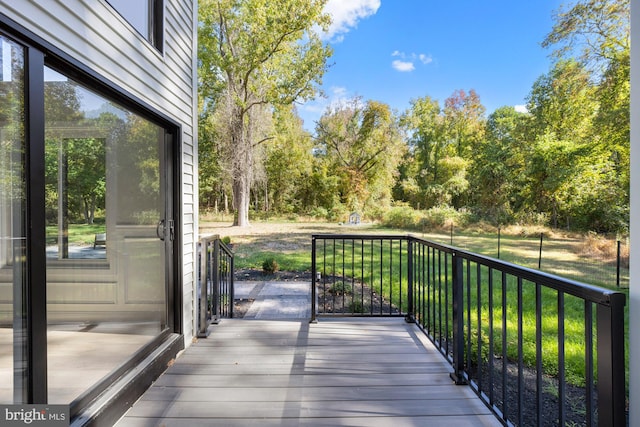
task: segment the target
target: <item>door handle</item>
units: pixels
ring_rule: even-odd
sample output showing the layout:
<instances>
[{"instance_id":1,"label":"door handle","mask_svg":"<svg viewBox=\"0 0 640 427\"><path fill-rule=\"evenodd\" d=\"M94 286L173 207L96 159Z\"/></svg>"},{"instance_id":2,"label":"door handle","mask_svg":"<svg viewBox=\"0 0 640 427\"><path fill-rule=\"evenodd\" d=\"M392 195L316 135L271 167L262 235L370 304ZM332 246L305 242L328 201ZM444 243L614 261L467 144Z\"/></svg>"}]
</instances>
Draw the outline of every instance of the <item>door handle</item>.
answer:
<instances>
[{"instance_id":1,"label":"door handle","mask_svg":"<svg viewBox=\"0 0 640 427\"><path fill-rule=\"evenodd\" d=\"M162 219L158 222L156 229L156 234L158 238L162 241L166 240L165 239L165 221L166 220Z\"/></svg>"}]
</instances>

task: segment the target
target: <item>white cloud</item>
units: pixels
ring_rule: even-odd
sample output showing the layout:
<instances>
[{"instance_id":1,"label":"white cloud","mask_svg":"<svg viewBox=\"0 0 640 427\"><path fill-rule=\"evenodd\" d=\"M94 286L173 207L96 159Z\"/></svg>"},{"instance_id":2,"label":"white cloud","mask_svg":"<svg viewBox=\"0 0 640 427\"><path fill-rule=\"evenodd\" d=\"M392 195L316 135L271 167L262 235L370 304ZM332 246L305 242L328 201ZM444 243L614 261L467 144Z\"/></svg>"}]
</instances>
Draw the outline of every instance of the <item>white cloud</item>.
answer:
<instances>
[{"instance_id":1,"label":"white cloud","mask_svg":"<svg viewBox=\"0 0 640 427\"><path fill-rule=\"evenodd\" d=\"M299 108L300 111L304 111L319 116L326 111L327 108L343 104L349 99L348 90L344 87L338 86L330 87L329 93L324 97L315 99L302 104Z\"/></svg>"},{"instance_id":2,"label":"white cloud","mask_svg":"<svg viewBox=\"0 0 640 427\"><path fill-rule=\"evenodd\" d=\"M394 60L392 63L392 67L396 70L402 72L409 72L414 70L415 68L413 62L404 61L398 60Z\"/></svg>"},{"instance_id":3,"label":"white cloud","mask_svg":"<svg viewBox=\"0 0 640 427\"><path fill-rule=\"evenodd\" d=\"M515 105L514 107L515 111L522 113L528 113L528 110L526 106L524 105Z\"/></svg>"},{"instance_id":4,"label":"white cloud","mask_svg":"<svg viewBox=\"0 0 640 427\"><path fill-rule=\"evenodd\" d=\"M433 59L430 55L420 54L419 53L418 58L424 65L431 63L433 60Z\"/></svg>"},{"instance_id":5,"label":"white cloud","mask_svg":"<svg viewBox=\"0 0 640 427\"><path fill-rule=\"evenodd\" d=\"M341 42L344 34L357 27L359 21L375 14L380 6L380 0L330 0L325 4L324 11L332 16L332 23L324 37L330 39L334 42Z\"/></svg>"},{"instance_id":6,"label":"white cloud","mask_svg":"<svg viewBox=\"0 0 640 427\"><path fill-rule=\"evenodd\" d=\"M415 63L418 61L425 65L429 64L433 62L433 58L429 55L422 53L412 53L408 54L398 50L392 52L391 56L401 58L398 60L394 60L392 63L392 67L398 71L403 72L409 72L415 70Z\"/></svg>"}]
</instances>

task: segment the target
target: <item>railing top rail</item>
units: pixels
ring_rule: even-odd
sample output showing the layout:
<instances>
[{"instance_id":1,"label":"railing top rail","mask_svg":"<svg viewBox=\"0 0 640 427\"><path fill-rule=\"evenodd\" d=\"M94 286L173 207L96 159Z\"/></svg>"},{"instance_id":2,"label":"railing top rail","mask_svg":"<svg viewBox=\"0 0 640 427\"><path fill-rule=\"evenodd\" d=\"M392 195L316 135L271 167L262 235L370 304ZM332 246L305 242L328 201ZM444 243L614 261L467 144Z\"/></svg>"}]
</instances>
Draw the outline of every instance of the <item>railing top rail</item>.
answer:
<instances>
[{"instance_id":1,"label":"railing top rail","mask_svg":"<svg viewBox=\"0 0 640 427\"><path fill-rule=\"evenodd\" d=\"M209 243L216 240L217 239L218 239L221 237L217 234L211 234L207 235L202 235L199 237L199 241Z\"/></svg>"},{"instance_id":2,"label":"railing top rail","mask_svg":"<svg viewBox=\"0 0 640 427\"><path fill-rule=\"evenodd\" d=\"M379 234L381 235L373 234L312 234L312 239L339 240L408 240L408 235L387 235Z\"/></svg>"},{"instance_id":3,"label":"railing top rail","mask_svg":"<svg viewBox=\"0 0 640 427\"><path fill-rule=\"evenodd\" d=\"M232 251L221 239L219 242L220 249L224 252L229 256L233 257L233 255L234 255Z\"/></svg>"}]
</instances>

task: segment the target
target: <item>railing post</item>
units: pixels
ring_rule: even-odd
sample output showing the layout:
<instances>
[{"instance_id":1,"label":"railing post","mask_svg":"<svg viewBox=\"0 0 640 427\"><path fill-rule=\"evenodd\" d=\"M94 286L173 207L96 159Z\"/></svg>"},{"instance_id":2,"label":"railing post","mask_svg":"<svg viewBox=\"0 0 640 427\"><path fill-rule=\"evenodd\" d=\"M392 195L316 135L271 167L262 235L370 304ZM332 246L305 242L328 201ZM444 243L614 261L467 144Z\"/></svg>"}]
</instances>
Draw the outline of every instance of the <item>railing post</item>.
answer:
<instances>
[{"instance_id":1,"label":"railing post","mask_svg":"<svg viewBox=\"0 0 640 427\"><path fill-rule=\"evenodd\" d=\"M407 294L408 304L407 313L404 320L408 323L415 323L414 298L414 266L413 247L414 241L412 237L408 235L407 242L408 245L407 250L407 288L408 286Z\"/></svg>"},{"instance_id":2,"label":"railing post","mask_svg":"<svg viewBox=\"0 0 640 427\"><path fill-rule=\"evenodd\" d=\"M234 257L232 252L229 258L230 265L229 292L229 299L228 297L229 305L229 317L232 318L234 317L234 303L235 299L234 280Z\"/></svg>"},{"instance_id":3,"label":"railing post","mask_svg":"<svg viewBox=\"0 0 640 427\"><path fill-rule=\"evenodd\" d=\"M611 294L609 305L597 304L597 371L598 425L615 427L626 426L625 403L625 372L624 343L624 309L626 297L621 293Z\"/></svg>"},{"instance_id":4,"label":"railing post","mask_svg":"<svg viewBox=\"0 0 640 427\"><path fill-rule=\"evenodd\" d=\"M199 322L197 336L204 339L207 335L207 330L208 326L207 321L207 303L208 305L207 296L207 278L208 274L207 270L208 260L208 245L206 237L200 240L200 286L199 305L200 309L199 316Z\"/></svg>"},{"instance_id":5,"label":"railing post","mask_svg":"<svg viewBox=\"0 0 640 427\"><path fill-rule=\"evenodd\" d=\"M220 287L221 283L220 276L220 242L219 238L214 239L213 252L213 259L211 273L212 288L211 315L212 323L219 323L220 313L221 313L220 302Z\"/></svg>"},{"instance_id":6,"label":"railing post","mask_svg":"<svg viewBox=\"0 0 640 427\"><path fill-rule=\"evenodd\" d=\"M467 384L464 374L464 317L463 280L463 273L462 258L455 251L452 255L452 282L453 304L453 358L452 362L454 371L449 375L457 385L462 385Z\"/></svg>"},{"instance_id":7,"label":"railing post","mask_svg":"<svg viewBox=\"0 0 640 427\"><path fill-rule=\"evenodd\" d=\"M312 247L311 256L312 260L311 271L311 314L310 323L317 323L316 312L317 309L316 304L316 262L316 236L312 236Z\"/></svg>"}]
</instances>

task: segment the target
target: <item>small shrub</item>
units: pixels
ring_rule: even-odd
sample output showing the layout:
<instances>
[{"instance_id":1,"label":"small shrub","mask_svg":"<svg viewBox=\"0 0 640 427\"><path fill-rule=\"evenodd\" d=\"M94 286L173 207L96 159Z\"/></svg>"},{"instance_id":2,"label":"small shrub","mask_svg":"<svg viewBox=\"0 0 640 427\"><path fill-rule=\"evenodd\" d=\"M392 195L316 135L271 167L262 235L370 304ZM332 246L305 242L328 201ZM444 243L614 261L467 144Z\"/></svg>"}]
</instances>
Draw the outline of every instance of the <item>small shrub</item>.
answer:
<instances>
[{"instance_id":1,"label":"small shrub","mask_svg":"<svg viewBox=\"0 0 640 427\"><path fill-rule=\"evenodd\" d=\"M279 270L279 266L275 258L268 258L264 260L262 264L263 272L267 274L272 274L278 271Z\"/></svg>"},{"instance_id":2,"label":"small shrub","mask_svg":"<svg viewBox=\"0 0 640 427\"><path fill-rule=\"evenodd\" d=\"M436 206L438 207L433 207L426 211L421 221L421 225L423 229L458 226L465 226L471 221L471 214L463 210L456 210L455 208L448 206Z\"/></svg>"},{"instance_id":3,"label":"small shrub","mask_svg":"<svg viewBox=\"0 0 640 427\"><path fill-rule=\"evenodd\" d=\"M221 240L225 245L229 245L231 243L231 239L230 236L223 236Z\"/></svg>"},{"instance_id":4,"label":"small shrub","mask_svg":"<svg viewBox=\"0 0 640 427\"><path fill-rule=\"evenodd\" d=\"M367 311L368 307L367 307L363 304L361 300L359 300L355 299L349 302L348 308L351 313L364 313Z\"/></svg>"},{"instance_id":5,"label":"small shrub","mask_svg":"<svg viewBox=\"0 0 640 427\"><path fill-rule=\"evenodd\" d=\"M329 292L335 295L350 295L352 294L352 290L350 286L346 283L341 281L340 282L336 282L332 284L329 290Z\"/></svg>"},{"instance_id":6,"label":"small shrub","mask_svg":"<svg viewBox=\"0 0 640 427\"><path fill-rule=\"evenodd\" d=\"M326 208L322 207L314 207L309 213L309 214L312 218L319 219L327 219L328 217L328 212Z\"/></svg>"},{"instance_id":7,"label":"small shrub","mask_svg":"<svg viewBox=\"0 0 640 427\"><path fill-rule=\"evenodd\" d=\"M404 229L418 229L423 217L423 213L409 206L398 206L390 209L384 217L383 222L385 226Z\"/></svg>"}]
</instances>

